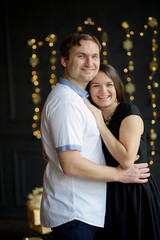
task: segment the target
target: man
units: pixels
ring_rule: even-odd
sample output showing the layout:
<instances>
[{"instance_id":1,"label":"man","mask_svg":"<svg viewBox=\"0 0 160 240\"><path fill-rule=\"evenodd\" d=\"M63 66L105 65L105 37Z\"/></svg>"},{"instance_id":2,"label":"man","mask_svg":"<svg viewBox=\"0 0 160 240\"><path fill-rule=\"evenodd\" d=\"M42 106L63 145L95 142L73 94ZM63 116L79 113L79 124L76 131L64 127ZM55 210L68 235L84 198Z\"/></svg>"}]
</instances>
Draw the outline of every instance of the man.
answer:
<instances>
[{"instance_id":1,"label":"man","mask_svg":"<svg viewBox=\"0 0 160 240\"><path fill-rule=\"evenodd\" d=\"M113 181L145 183L149 174L145 164L137 165L130 169L124 171L121 167L115 168L106 166L101 144L101 139L94 117L83 102L83 98L87 98L88 94L85 89L88 83L95 77L98 72L100 63L100 51L101 47L99 41L91 34L79 32L68 35L61 44L61 63L64 69L63 76L49 95L42 111L41 124L41 130L43 147L49 159L44 175L43 192L43 196L41 208L41 225L53 228L53 239L62 240L82 239L93 240L95 235L96 227L104 227L106 199L106 182Z\"/></svg>"}]
</instances>

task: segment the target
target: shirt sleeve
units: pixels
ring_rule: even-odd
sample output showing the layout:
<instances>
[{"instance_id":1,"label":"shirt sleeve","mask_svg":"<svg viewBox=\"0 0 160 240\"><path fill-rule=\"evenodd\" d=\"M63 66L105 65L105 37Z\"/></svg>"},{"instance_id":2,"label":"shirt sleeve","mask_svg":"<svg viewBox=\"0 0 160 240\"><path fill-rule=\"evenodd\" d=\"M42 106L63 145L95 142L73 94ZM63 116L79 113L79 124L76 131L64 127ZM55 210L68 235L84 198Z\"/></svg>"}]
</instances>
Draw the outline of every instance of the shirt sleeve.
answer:
<instances>
[{"instance_id":1,"label":"shirt sleeve","mask_svg":"<svg viewBox=\"0 0 160 240\"><path fill-rule=\"evenodd\" d=\"M49 117L49 123L51 136L54 142L56 147L56 151L58 152L70 150L76 150L81 151L82 147L83 131L83 119L82 112L79 107L79 106L73 104L67 103L68 104L63 104L56 109L56 111L52 112L51 113Z\"/></svg>"}]
</instances>

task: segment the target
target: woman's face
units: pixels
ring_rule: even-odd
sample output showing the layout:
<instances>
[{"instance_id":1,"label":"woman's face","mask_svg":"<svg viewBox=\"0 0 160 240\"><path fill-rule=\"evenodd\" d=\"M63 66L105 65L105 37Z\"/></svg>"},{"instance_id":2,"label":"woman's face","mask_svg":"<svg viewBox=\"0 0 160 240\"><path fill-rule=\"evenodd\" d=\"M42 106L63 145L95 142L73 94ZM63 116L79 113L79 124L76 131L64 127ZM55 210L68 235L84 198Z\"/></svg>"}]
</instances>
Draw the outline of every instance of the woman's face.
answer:
<instances>
[{"instance_id":1,"label":"woman's face","mask_svg":"<svg viewBox=\"0 0 160 240\"><path fill-rule=\"evenodd\" d=\"M90 86L90 91L91 97L94 102L97 106L101 108L106 107L108 107L117 102L116 97L116 90L113 82L111 78L109 78L107 74L101 71L100 71L95 78L91 81Z\"/></svg>"}]
</instances>

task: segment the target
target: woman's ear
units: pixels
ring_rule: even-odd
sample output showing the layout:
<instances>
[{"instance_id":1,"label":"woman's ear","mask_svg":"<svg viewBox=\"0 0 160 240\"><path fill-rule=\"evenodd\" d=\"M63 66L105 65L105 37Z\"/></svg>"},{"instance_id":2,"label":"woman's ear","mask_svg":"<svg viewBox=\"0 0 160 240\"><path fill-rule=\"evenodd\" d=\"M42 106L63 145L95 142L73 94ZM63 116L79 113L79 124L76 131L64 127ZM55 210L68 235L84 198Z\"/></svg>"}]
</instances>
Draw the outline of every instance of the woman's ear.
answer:
<instances>
[{"instance_id":1,"label":"woman's ear","mask_svg":"<svg viewBox=\"0 0 160 240\"><path fill-rule=\"evenodd\" d=\"M62 55L61 59L61 63L63 67L66 67L66 61L67 61Z\"/></svg>"}]
</instances>

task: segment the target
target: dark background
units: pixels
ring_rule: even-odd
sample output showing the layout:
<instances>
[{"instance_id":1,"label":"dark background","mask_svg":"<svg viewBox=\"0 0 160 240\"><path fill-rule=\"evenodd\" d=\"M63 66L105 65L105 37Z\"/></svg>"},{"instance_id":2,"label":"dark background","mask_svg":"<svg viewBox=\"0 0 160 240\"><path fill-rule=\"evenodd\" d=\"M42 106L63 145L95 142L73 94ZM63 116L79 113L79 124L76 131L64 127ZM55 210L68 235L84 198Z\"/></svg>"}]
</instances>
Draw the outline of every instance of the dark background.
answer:
<instances>
[{"instance_id":1,"label":"dark background","mask_svg":"<svg viewBox=\"0 0 160 240\"><path fill-rule=\"evenodd\" d=\"M150 121L152 117L151 99L147 87L149 71L148 64L152 60L151 43L152 32L149 28L143 39L139 35L147 21L148 17L153 16L160 22L159 4L155 1L98 1L94 2L72 1L20 1L7 1L1 0L0 4L1 44L0 63L1 69L0 90L1 88L0 98L1 102L0 107L0 219L5 220L22 220L27 221L26 207L27 195L36 187L41 187L45 165L41 153L41 141L32 136L32 120L34 105L32 101L33 85L30 80L31 76L31 67L28 60L32 53L31 48L26 44L31 37L44 42L45 37L50 33L54 33L57 37L57 41L56 45L58 62L59 62L59 46L63 38L69 33L76 30L79 25L84 26L83 22L89 17L108 34L109 39L107 47L108 53L107 57L108 63L112 64L119 72L125 85L123 69L128 63L128 59L121 43L125 40L125 31L121 26L122 21L127 21L135 34L133 38L134 45L133 52L133 57L135 69L134 74L134 82L136 86L135 99L134 103L137 104L144 116L148 134L150 129ZM50 86L48 82L50 71L48 57L49 59L49 48L43 46L39 52L40 63L39 68L40 83L42 100L40 104L41 109L50 90ZM160 93L158 87L156 95L158 117L156 125L156 130L158 137L155 143L156 147L156 155L154 158L154 163L151 167L151 171L160 187L160 177L159 173L160 167L159 132ZM59 63L57 65L57 77L61 75L61 67ZM160 74L158 69L156 76L156 81L159 82ZM93 26L92 31L99 37L98 33ZM160 51L158 47L157 53L158 59L160 55ZM158 44L160 44L160 35L158 35ZM150 155L150 149L149 147L148 160Z\"/></svg>"}]
</instances>

